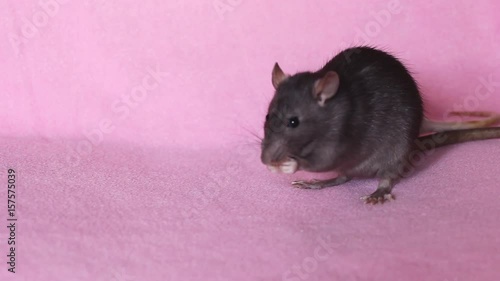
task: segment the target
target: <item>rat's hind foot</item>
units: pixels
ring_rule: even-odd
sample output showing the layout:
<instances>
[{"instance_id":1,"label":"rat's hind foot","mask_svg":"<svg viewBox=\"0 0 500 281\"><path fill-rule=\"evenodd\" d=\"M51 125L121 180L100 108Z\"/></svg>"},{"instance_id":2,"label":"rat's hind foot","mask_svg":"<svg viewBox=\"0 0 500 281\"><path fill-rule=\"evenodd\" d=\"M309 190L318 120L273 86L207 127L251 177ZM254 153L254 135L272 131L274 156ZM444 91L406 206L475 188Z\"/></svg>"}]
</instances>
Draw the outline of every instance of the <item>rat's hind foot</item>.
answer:
<instances>
[{"instance_id":1,"label":"rat's hind foot","mask_svg":"<svg viewBox=\"0 0 500 281\"><path fill-rule=\"evenodd\" d=\"M304 181L300 180L292 182L292 185L298 188L307 189L320 189L325 187L329 187L339 185L347 182L352 178L350 178L346 176L340 176L335 178L326 180L318 180Z\"/></svg>"},{"instance_id":2,"label":"rat's hind foot","mask_svg":"<svg viewBox=\"0 0 500 281\"><path fill-rule=\"evenodd\" d=\"M365 196L360 199L364 201L365 201L366 204L372 204L374 205L380 203L382 204L388 201L395 200L395 196L391 193L393 185L393 184L392 180L388 179L384 179L379 182L379 184L377 190L368 196Z\"/></svg>"},{"instance_id":3,"label":"rat's hind foot","mask_svg":"<svg viewBox=\"0 0 500 281\"><path fill-rule=\"evenodd\" d=\"M386 193L385 191L377 190L375 192L368 196L364 196L360 199L364 201L365 201L366 204L371 204L376 205L374 204L382 203L382 204L388 201L394 200L396 199L394 195L391 193Z\"/></svg>"}]
</instances>

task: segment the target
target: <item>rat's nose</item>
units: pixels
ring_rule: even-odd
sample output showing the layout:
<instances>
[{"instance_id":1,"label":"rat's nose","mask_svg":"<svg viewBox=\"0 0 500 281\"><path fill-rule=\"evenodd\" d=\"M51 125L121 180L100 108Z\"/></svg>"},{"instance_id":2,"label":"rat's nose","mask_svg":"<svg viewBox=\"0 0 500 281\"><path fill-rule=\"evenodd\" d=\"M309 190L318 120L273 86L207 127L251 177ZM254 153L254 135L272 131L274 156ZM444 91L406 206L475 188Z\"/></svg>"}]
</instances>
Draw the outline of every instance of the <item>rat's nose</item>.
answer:
<instances>
[{"instance_id":1,"label":"rat's nose","mask_svg":"<svg viewBox=\"0 0 500 281\"><path fill-rule=\"evenodd\" d=\"M280 163L286 160L286 152L285 148L283 144L275 141L276 142L263 142L261 154L261 162L266 165L275 165Z\"/></svg>"},{"instance_id":2,"label":"rat's nose","mask_svg":"<svg viewBox=\"0 0 500 281\"><path fill-rule=\"evenodd\" d=\"M298 165L297 160L287 157L284 153L282 157L273 157L275 154L271 153L267 150L263 150L261 157L262 163L265 164L270 171L276 173L280 173L290 174L295 173L298 169Z\"/></svg>"},{"instance_id":3,"label":"rat's nose","mask_svg":"<svg viewBox=\"0 0 500 281\"><path fill-rule=\"evenodd\" d=\"M266 165L270 165L272 161L271 156L271 152L270 154L269 149L263 148L261 152L261 162Z\"/></svg>"}]
</instances>

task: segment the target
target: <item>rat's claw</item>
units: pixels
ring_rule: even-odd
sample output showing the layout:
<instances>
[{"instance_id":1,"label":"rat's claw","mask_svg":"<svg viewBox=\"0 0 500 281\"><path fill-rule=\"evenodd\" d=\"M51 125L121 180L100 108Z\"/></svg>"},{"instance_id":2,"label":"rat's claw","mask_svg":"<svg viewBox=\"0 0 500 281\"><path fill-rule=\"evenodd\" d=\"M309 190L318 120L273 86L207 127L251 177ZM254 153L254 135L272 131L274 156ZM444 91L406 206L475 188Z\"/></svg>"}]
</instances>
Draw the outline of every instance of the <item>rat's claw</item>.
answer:
<instances>
[{"instance_id":1,"label":"rat's claw","mask_svg":"<svg viewBox=\"0 0 500 281\"><path fill-rule=\"evenodd\" d=\"M386 195L385 193L384 198L386 201L390 201L395 200L395 196L391 193L387 194Z\"/></svg>"}]
</instances>

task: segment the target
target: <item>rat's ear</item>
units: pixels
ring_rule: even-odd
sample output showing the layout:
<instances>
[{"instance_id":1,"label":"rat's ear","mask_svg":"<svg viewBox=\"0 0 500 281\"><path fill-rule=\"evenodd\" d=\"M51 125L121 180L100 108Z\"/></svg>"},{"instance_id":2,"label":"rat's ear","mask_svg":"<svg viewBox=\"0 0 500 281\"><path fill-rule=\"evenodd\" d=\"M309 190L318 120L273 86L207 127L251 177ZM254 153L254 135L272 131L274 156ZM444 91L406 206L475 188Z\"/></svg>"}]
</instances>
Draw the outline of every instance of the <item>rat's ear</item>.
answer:
<instances>
[{"instance_id":1,"label":"rat's ear","mask_svg":"<svg viewBox=\"0 0 500 281\"><path fill-rule=\"evenodd\" d=\"M314 85L313 94L316 99L317 99L320 106L324 106L325 102L336 94L338 90L340 81L339 82L339 77L337 73L333 71L329 71L324 77L316 81Z\"/></svg>"},{"instance_id":2,"label":"rat's ear","mask_svg":"<svg viewBox=\"0 0 500 281\"><path fill-rule=\"evenodd\" d=\"M278 64L279 63L275 63L272 73L272 83L275 89L277 89L280 84L290 76L286 74L285 74Z\"/></svg>"}]
</instances>

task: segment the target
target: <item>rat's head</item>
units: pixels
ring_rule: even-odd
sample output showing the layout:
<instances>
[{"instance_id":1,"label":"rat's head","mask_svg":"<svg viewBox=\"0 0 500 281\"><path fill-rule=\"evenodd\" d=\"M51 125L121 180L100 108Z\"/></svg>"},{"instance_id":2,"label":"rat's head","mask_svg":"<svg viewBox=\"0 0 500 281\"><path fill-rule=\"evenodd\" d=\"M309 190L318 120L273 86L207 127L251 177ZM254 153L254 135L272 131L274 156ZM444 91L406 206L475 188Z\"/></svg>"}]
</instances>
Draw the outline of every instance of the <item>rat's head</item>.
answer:
<instances>
[{"instance_id":1,"label":"rat's head","mask_svg":"<svg viewBox=\"0 0 500 281\"><path fill-rule=\"evenodd\" d=\"M275 65L272 74L272 83L276 91L267 112L264 128L264 137L262 144L261 160L271 171L287 173L293 173L305 164L305 158L312 153L316 144L321 141L331 126L331 114L330 101L335 95L339 87L339 75L335 72L327 72L321 75L316 73L305 72L296 74L292 76L284 73L277 63Z\"/></svg>"}]
</instances>

